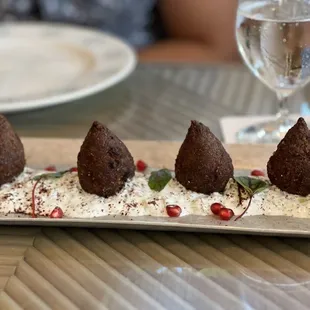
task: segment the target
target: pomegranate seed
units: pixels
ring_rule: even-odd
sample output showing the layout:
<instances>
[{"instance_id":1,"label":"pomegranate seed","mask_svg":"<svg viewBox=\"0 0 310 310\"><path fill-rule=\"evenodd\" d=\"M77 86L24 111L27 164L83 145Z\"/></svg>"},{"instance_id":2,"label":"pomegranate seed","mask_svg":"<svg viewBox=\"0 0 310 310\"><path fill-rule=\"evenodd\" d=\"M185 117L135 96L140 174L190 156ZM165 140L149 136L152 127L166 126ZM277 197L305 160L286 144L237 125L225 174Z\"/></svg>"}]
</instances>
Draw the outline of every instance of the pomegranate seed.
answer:
<instances>
[{"instance_id":1,"label":"pomegranate seed","mask_svg":"<svg viewBox=\"0 0 310 310\"><path fill-rule=\"evenodd\" d=\"M73 167L69 169L69 172L78 172L78 171L77 167Z\"/></svg>"},{"instance_id":2,"label":"pomegranate seed","mask_svg":"<svg viewBox=\"0 0 310 310\"><path fill-rule=\"evenodd\" d=\"M147 169L147 165L144 161L140 160L138 160L136 164L137 170L137 171L142 172L143 172Z\"/></svg>"},{"instance_id":3,"label":"pomegranate seed","mask_svg":"<svg viewBox=\"0 0 310 310\"><path fill-rule=\"evenodd\" d=\"M257 177L261 176L265 176L265 173L263 171L256 169L251 172L251 176L256 176Z\"/></svg>"},{"instance_id":4,"label":"pomegranate seed","mask_svg":"<svg viewBox=\"0 0 310 310\"><path fill-rule=\"evenodd\" d=\"M221 220L228 221L234 216L234 214L233 210L226 208L222 208L219 213L219 218L220 216Z\"/></svg>"},{"instance_id":5,"label":"pomegranate seed","mask_svg":"<svg viewBox=\"0 0 310 310\"><path fill-rule=\"evenodd\" d=\"M61 218L65 215L64 214L61 208L60 207L56 207L50 214L49 217L52 218Z\"/></svg>"},{"instance_id":6,"label":"pomegranate seed","mask_svg":"<svg viewBox=\"0 0 310 310\"><path fill-rule=\"evenodd\" d=\"M170 217L179 217L182 211L183 210L179 207L181 206L175 205L167 205L166 208L167 213L169 216Z\"/></svg>"},{"instance_id":7,"label":"pomegranate seed","mask_svg":"<svg viewBox=\"0 0 310 310\"><path fill-rule=\"evenodd\" d=\"M225 208L224 207L221 203L213 203L210 208L213 214L218 215L221 209Z\"/></svg>"},{"instance_id":8,"label":"pomegranate seed","mask_svg":"<svg viewBox=\"0 0 310 310\"><path fill-rule=\"evenodd\" d=\"M51 166L48 166L44 169L45 171L54 172L56 171L56 167L53 165L49 165Z\"/></svg>"}]
</instances>

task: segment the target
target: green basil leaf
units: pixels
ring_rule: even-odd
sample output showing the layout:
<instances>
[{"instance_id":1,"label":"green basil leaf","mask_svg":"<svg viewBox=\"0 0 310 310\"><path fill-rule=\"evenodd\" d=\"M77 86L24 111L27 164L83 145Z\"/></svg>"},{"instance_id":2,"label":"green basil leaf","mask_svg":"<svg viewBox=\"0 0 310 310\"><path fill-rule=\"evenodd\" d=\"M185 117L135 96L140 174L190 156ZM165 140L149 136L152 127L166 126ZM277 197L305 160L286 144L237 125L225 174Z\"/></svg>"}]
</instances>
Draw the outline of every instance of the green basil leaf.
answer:
<instances>
[{"instance_id":1,"label":"green basil leaf","mask_svg":"<svg viewBox=\"0 0 310 310\"><path fill-rule=\"evenodd\" d=\"M154 171L152 172L149 179L148 184L151 189L155 191L159 192L164 189L166 185L167 185L172 178L172 174L171 173L168 169L160 169L162 170Z\"/></svg>"},{"instance_id":2,"label":"green basil leaf","mask_svg":"<svg viewBox=\"0 0 310 310\"><path fill-rule=\"evenodd\" d=\"M62 171L51 173L47 173L35 176L34 179L34 180L45 179L56 179L61 177L66 173L69 171L67 170L63 171Z\"/></svg>"},{"instance_id":3,"label":"green basil leaf","mask_svg":"<svg viewBox=\"0 0 310 310\"><path fill-rule=\"evenodd\" d=\"M245 191L251 196L252 196L263 191L269 187L269 183L263 180L256 178L254 178L243 176L239 177L236 177L234 178L237 183L244 188Z\"/></svg>"},{"instance_id":4,"label":"green basil leaf","mask_svg":"<svg viewBox=\"0 0 310 310\"><path fill-rule=\"evenodd\" d=\"M240 176L242 177L236 177L234 178L237 183L247 192L250 197L248 204L246 208L240 215L236 217L235 221L236 221L243 217L243 216L248 210L249 209L254 195L263 191L269 187L270 185L268 182L257 178L255 178Z\"/></svg>"}]
</instances>

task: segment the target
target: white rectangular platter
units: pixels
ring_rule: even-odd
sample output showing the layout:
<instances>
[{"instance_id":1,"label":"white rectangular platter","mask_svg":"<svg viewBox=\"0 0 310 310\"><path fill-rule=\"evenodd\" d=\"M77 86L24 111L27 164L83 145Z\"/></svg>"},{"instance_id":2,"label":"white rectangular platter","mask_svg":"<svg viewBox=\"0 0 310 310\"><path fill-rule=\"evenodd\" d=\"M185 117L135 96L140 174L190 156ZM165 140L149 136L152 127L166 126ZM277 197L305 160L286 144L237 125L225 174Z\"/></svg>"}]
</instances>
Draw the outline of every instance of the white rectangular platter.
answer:
<instances>
[{"instance_id":1,"label":"white rectangular platter","mask_svg":"<svg viewBox=\"0 0 310 310\"><path fill-rule=\"evenodd\" d=\"M307 219L303 219L287 217L265 216L252 216L246 217L236 222L232 221L226 222L220 221L211 216L185 216L177 219L167 218L145 217L126 217L122 216L112 217L100 217L92 219L84 219L68 218L58 219L40 218L32 219L34 218L18 215L21 217L13 216L0 217L0 225L50 226L65 227L113 228L122 229L147 230L176 231L189 231L194 232L217 233L242 234L282 236L291 236L310 237L310 221Z\"/></svg>"},{"instance_id":2,"label":"white rectangular platter","mask_svg":"<svg viewBox=\"0 0 310 310\"><path fill-rule=\"evenodd\" d=\"M16 215L0 216L0 225L62 226L91 227L146 230L166 230L202 232L211 233L252 234L282 236L291 236L310 237L310 220L290 217L262 216L248 216L243 218L238 221L231 221L227 222L219 220L213 216L186 216L178 218L144 217L108 216L89 219L65 218L61 219L39 218L34 219L28 216ZM71 166L76 164L76 156L82 141L80 140L43 139L25 138L23 141L29 167L41 168L53 164L60 168ZM172 142L125 141L128 147L136 159L142 159L152 166L172 168L180 143ZM268 146L249 146L231 145L227 147L233 159L237 174L244 174L246 170L263 167L272 152L276 147L272 145Z\"/></svg>"}]
</instances>

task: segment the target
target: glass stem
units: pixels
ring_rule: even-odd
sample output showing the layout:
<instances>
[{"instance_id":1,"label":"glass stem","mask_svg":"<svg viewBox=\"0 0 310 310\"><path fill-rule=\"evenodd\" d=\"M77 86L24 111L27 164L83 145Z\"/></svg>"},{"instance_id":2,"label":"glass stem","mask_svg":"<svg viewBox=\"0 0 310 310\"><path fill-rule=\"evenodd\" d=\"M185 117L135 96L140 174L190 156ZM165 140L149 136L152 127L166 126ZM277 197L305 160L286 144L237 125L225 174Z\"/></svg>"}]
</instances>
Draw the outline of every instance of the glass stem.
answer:
<instances>
[{"instance_id":1,"label":"glass stem","mask_svg":"<svg viewBox=\"0 0 310 310\"><path fill-rule=\"evenodd\" d=\"M286 121L288 119L289 113L288 106L287 108L288 97L283 97L278 96L279 104L279 109L277 115L276 115L278 120L284 122L282 121Z\"/></svg>"}]
</instances>

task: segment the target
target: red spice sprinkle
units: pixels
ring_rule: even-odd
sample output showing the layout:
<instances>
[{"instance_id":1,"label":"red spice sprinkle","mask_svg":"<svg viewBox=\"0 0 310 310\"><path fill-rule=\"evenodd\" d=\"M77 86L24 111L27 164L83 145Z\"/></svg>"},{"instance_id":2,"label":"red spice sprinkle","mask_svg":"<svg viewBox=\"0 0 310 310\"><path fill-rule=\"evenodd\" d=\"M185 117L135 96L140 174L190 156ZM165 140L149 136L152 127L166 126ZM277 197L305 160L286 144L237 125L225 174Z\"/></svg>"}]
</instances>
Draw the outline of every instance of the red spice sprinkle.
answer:
<instances>
[{"instance_id":1,"label":"red spice sprinkle","mask_svg":"<svg viewBox=\"0 0 310 310\"><path fill-rule=\"evenodd\" d=\"M64 214L61 208L60 207L56 207L50 214L49 217L52 218L61 218L65 215Z\"/></svg>"},{"instance_id":2,"label":"red spice sprinkle","mask_svg":"<svg viewBox=\"0 0 310 310\"><path fill-rule=\"evenodd\" d=\"M32 218L36 218L37 217L35 213L36 206L35 199L36 199L35 195L35 191L37 186L41 180L41 178L39 178L34 184L32 191L32 201L31 205L32 209Z\"/></svg>"},{"instance_id":3,"label":"red spice sprinkle","mask_svg":"<svg viewBox=\"0 0 310 310\"><path fill-rule=\"evenodd\" d=\"M77 167L73 167L69 169L69 172L78 172L78 168Z\"/></svg>"},{"instance_id":4,"label":"red spice sprinkle","mask_svg":"<svg viewBox=\"0 0 310 310\"><path fill-rule=\"evenodd\" d=\"M181 210L180 206L176 205L167 205L166 208L167 213L169 217L179 217L182 212L182 208Z\"/></svg>"},{"instance_id":5,"label":"red spice sprinkle","mask_svg":"<svg viewBox=\"0 0 310 310\"><path fill-rule=\"evenodd\" d=\"M256 176L257 177L261 176L265 176L265 173L263 171L256 169L251 172L251 176Z\"/></svg>"},{"instance_id":6,"label":"red spice sprinkle","mask_svg":"<svg viewBox=\"0 0 310 310\"><path fill-rule=\"evenodd\" d=\"M49 165L51 166L48 166L44 169L45 171L54 172L57 170L55 166L53 165Z\"/></svg>"},{"instance_id":7,"label":"red spice sprinkle","mask_svg":"<svg viewBox=\"0 0 310 310\"><path fill-rule=\"evenodd\" d=\"M143 172L147 169L147 165L144 161L140 160L138 160L136 164L137 171L139 172Z\"/></svg>"}]
</instances>

